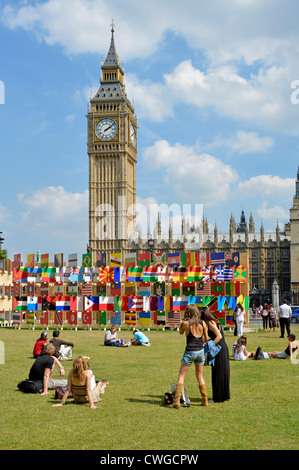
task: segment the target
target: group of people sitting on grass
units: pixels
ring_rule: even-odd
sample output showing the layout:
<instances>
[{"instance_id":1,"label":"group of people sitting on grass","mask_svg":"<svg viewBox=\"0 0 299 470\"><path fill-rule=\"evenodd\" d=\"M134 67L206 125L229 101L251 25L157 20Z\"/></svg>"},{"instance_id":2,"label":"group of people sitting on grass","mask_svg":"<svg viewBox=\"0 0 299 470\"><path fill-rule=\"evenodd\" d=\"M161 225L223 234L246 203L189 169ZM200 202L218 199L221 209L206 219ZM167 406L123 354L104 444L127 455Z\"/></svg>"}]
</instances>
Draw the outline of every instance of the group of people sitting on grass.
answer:
<instances>
[{"instance_id":1,"label":"group of people sitting on grass","mask_svg":"<svg viewBox=\"0 0 299 470\"><path fill-rule=\"evenodd\" d=\"M294 334L290 334L288 337L288 344L285 350L281 351L266 352L262 352L264 359L269 359L270 357L284 359L290 357L291 361L293 358L293 353L297 350L299 350L299 345ZM246 335L241 335L238 339L233 345L232 352L233 359L237 361L243 361L249 358L256 358L256 351L249 352L246 348L247 344L247 339Z\"/></svg>"}]
</instances>

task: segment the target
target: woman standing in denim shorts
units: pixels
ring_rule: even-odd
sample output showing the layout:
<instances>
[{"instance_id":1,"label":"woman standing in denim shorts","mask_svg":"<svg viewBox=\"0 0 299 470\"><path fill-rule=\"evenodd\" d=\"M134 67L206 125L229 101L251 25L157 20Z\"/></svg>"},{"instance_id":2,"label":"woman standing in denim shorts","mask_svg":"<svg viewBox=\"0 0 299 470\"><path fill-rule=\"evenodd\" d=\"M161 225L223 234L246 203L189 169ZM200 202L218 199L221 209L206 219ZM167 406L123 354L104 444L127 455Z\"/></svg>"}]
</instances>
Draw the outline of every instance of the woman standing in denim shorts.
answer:
<instances>
[{"instance_id":1,"label":"woman standing in denim shorts","mask_svg":"<svg viewBox=\"0 0 299 470\"><path fill-rule=\"evenodd\" d=\"M205 360L205 357L203 345L203 335L208 342L208 336L206 323L200 319L199 309L194 305L188 305L185 311L185 315L181 324L179 332L181 335L185 333L187 342L185 351L181 363L178 379L174 396L173 403L170 407L178 409L180 406L180 400L184 386L184 380L189 368L194 361L195 369L195 373L202 398L202 406L208 406L207 390L203 375L203 368ZM215 343L217 343L215 338Z\"/></svg>"}]
</instances>

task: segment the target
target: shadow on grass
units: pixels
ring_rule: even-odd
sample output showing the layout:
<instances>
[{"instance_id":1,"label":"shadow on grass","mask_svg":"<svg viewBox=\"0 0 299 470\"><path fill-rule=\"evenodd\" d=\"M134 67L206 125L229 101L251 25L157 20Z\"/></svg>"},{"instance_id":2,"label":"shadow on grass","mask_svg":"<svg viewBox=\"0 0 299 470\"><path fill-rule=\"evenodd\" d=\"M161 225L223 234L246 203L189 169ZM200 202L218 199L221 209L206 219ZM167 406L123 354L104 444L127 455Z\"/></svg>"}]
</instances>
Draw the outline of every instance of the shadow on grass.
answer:
<instances>
[{"instance_id":1,"label":"shadow on grass","mask_svg":"<svg viewBox=\"0 0 299 470\"><path fill-rule=\"evenodd\" d=\"M139 398L126 398L126 400L130 403L146 403L152 405L160 406L162 405L168 407L166 406L169 406L164 403L164 395L141 395L141 397ZM199 397L194 398L190 399L192 405L198 406L202 405L201 404L202 399ZM182 405L180 406L184 407L188 406Z\"/></svg>"}]
</instances>

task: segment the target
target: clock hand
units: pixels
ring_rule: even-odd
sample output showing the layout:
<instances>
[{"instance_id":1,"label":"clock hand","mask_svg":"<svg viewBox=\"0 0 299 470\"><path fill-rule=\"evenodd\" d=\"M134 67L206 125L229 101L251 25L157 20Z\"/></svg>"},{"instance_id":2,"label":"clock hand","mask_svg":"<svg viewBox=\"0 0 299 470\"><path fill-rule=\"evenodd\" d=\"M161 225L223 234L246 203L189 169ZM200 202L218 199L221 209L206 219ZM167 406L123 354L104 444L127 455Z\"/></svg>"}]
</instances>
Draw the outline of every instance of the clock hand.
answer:
<instances>
[{"instance_id":1,"label":"clock hand","mask_svg":"<svg viewBox=\"0 0 299 470\"><path fill-rule=\"evenodd\" d=\"M105 132L109 130L113 125L112 123L111 125L107 127L104 131Z\"/></svg>"}]
</instances>

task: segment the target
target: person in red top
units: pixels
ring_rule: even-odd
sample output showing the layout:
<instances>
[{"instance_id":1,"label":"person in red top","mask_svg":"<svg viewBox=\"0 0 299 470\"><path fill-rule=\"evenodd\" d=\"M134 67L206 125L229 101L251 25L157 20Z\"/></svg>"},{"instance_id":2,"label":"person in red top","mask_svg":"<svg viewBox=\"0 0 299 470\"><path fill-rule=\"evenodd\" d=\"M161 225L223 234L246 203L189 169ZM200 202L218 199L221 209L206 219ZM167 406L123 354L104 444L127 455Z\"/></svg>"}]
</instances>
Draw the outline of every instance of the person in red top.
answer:
<instances>
[{"instance_id":1,"label":"person in red top","mask_svg":"<svg viewBox=\"0 0 299 470\"><path fill-rule=\"evenodd\" d=\"M37 358L42 352L45 344L47 344L47 339L48 333L43 331L40 337L36 342L34 346L33 353L34 358Z\"/></svg>"}]
</instances>

